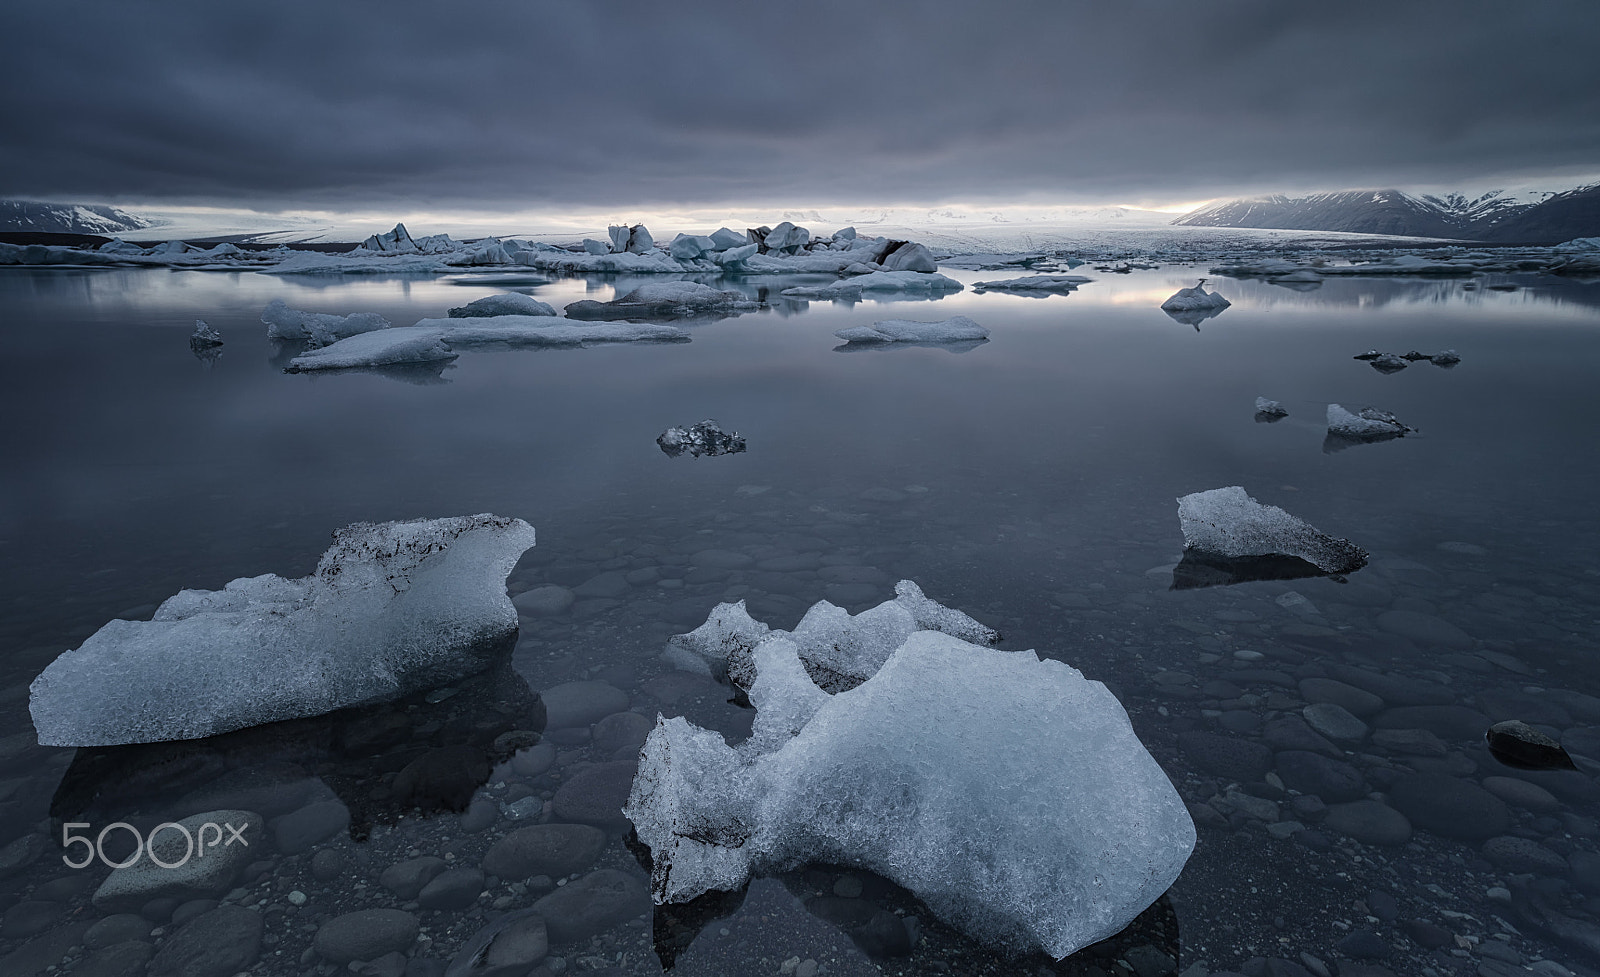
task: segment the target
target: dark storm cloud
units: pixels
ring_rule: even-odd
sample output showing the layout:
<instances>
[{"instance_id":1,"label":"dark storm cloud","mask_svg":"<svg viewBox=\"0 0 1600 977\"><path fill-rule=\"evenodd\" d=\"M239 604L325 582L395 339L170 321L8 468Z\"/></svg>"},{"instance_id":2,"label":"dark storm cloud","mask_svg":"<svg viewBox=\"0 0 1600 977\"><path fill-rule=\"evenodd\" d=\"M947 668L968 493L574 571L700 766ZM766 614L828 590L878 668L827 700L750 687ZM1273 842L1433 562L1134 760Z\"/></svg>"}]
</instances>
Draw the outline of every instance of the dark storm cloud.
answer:
<instances>
[{"instance_id":1,"label":"dark storm cloud","mask_svg":"<svg viewBox=\"0 0 1600 977\"><path fill-rule=\"evenodd\" d=\"M749 202L1084 201L1145 195L1208 196L1268 187L1339 187L1451 182L1600 170L1600 5L1590 2L1511 5L1467 3L1059 3L405 3L132 4L52 2L0 8L8 57L1 63L0 195L279 207L684 205Z\"/></svg>"}]
</instances>

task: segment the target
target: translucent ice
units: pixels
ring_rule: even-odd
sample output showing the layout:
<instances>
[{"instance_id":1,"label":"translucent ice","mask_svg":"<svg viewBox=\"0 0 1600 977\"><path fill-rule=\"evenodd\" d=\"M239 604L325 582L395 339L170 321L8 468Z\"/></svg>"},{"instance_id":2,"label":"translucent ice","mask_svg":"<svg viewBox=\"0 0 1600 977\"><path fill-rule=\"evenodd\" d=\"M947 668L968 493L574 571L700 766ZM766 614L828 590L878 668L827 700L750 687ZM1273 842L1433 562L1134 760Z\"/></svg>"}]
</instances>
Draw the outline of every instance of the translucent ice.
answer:
<instances>
[{"instance_id":1,"label":"translucent ice","mask_svg":"<svg viewBox=\"0 0 1600 977\"><path fill-rule=\"evenodd\" d=\"M891 343L898 342L941 343L969 341L986 339L989 331L967 316L956 316L946 320L931 322L904 320L884 320L876 322L871 326L859 326L836 331L835 336L849 343Z\"/></svg>"},{"instance_id":2,"label":"translucent ice","mask_svg":"<svg viewBox=\"0 0 1600 977\"><path fill-rule=\"evenodd\" d=\"M688 427L670 427L657 437L657 443L663 452L674 457L687 453L696 457L703 455L712 456L745 452L746 440L736 432L726 432L712 419L707 419Z\"/></svg>"},{"instance_id":3,"label":"translucent ice","mask_svg":"<svg viewBox=\"0 0 1600 977\"><path fill-rule=\"evenodd\" d=\"M221 591L184 590L162 603L150 621L111 621L76 649L58 656L31 684L30 709L41 745L90 746L199 738L277 720L318 715L349 706L378 702L445 684L482 670L517 634L517 613L503 587L507 574L535 538L533 529L520 519L483 515L350 526L338 531L311 576L289 580L272 574L234 580Z\"/></svg>"},{"instance_id":4,"label":"translucent ice","mask_svg":"<svg viewBox=\"0 0 1600 977\"><path fill-rule=\"evenodd\" d=\"M1278 555L1298 557L1328 573L1350 573L1366 564L1368 553L1349 541L1328 536L1279 508L1263 505L1247 495L1243 487L1233 486L1188 495L1178 499L1179 518L1188 548L1227 559Z\"/></svg>"},{"instance_id":5,"label":"translucent ice","mask_svg":"<svg viewBox=\"0 0 1600 977\"><path fill-rule=\"evenodd\" d=\"M267 335L269 339L304 340L319 346L325 346L344 338L390 327L389 321L376 313L358 313L345 316L305 312L288 308L281 299L273 299L262 313L261 321L268 326Z\"/></svg>"},{"instance_id":6,"label":"translucent ice","mask_svg":"<svg viewBox=\"0 0 1600 977\"><path fill-rule=\"evenodd\" d=\"M813 861L858 866L885 876L918 894L940 918L978 939L1046 952L1058 959L1119 931L1172 885L1194 847L1195 828L1177 792L1136 736L1121 705L1103 686L1061 662L973 645L943 633L913 631L869 679L831 697L808 680L794 639L770 635L754 652L758 674L749 694L758 711L752 737L738 750L682 718L660 719L647 741L625 812L653 855L653 890L657 902L681 902L710 891L738 889L755 872L780 871ZM1020 718L1030 731L1025 745L1016 738Z\"/></svg>"}]
</instances>

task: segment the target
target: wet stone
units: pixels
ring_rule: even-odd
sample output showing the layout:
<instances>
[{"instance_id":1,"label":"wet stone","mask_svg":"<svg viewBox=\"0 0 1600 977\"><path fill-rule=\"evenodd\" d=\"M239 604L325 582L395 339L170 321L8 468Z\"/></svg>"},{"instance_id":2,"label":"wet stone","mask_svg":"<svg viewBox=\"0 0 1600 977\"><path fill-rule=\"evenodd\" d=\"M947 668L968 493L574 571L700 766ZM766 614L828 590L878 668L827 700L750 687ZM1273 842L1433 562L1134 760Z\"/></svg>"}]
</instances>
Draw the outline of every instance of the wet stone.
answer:
<instances>
[{"instance_id":1,"label":"wet stone","mask_svg":"<svg viewBox=\"0 0 1600 977\"><path fill-rule=\"evenodd\" d=\"M1495 690L1482 693L1478 696L1478 702L1483 711L1497 724L1509 720L1516 720L1524 723L1565 728L1573 724L1573 719L1566 709L1542 696L1512 691Z\"/></svg>"},{"instance_id":2,"label":"wet stone","mask_svg":"<svg viewBox=\"0 0 1600 977\"><path fill-rule=\"evenodd\" d=\"M14 840L0 849L0 880L15 874L34 862L46 849L47 841L44 835L30 833Z\"/></svg>"},{"instance_id":3,"label":"wet stone","mask_svg":"<svg viewBox=\"0 0 1600 977\"><path fill-rule=\"evenodd\" d=\"M476 868L454 868L441 873L424 887L416 898L422 909L445 911L455 911L465 909L475 904L484 887L486 874Z\"/></svg>"},{"instance_id":4,"label":"wet stone","mask_svg":"<svg viewBox=\"0 0 1600 977\"><path fill-rule=\"evenodd\" d=\"M1396 810L1376 801L1364 799L1329 807L1325 824L1330 828L1366 844L1389 846L1404 845L1413 836L1410 822Z\"/></svg>"},{"instance_id":5,"label":"wet stone","mask_svg":"<svg viewBox=\"0 0 1600 977\"><path fill-rule=\"evenodd\" d=\"M65 909L62 904L55 902L30 900L17 903L8 909L0 922L0 939L23 939L36 935L49 927L61 917Z\"/></svg>"},{"instance_id":6,"label":"wet stone","mask_svg":"<svg viewBox=\"0 0 1600 977\"><path fill-rule=\"evenodd\" d=\"M148 970L151 977L227 977L252 966L259 957L264 921L260 913L237 906L221 906L192 920L166 940L150 962Z\"/></svg>"},{"instance_id":7,"label":"wet stone","mask_svg":"<svg viewBox=\"0 0 1600 977\"><path fill-rule=\"evenodd\" d=\"M628 824L621 811L630 793L637 766L631 762L615 762L595 765L582 770L561 785L552 800L554 814L559 820L624 829Z\"/></svg>"},{"instance_id":8,"label":"wet stone","mask_svg":"<svg viewBox=\"0 0 1600 977\"><path fill-rule=\"evenodd\" d=\"M413 914L397 909L369 909L344 914L329 920L318 929L313 944L318 954L326 960L339 964L355 960L371 960L390 952L404 952L412 945L419 933L419 921Z\"/></svg>"},{"instance_id":9,"label":"wet stone","mask_svg":"<svg viewBox=\"0 0 1600 977\"><path fill-rule=\"evenodd\" d=\"M642 878L613 869L601 869L574 881L539 899L532 907L546 922L550 941L558 945L585 940L616 925L652 911L652 904L647 884Z\"/></svg>"},{"instance_id":10,"label":"wet stone","mask_svg":"<svg viewBox=\"0 0 1600 977\"><path fill-rule=\"evenodd\" d=\"M1451 932L1431 922L1419 918L1406 921L1402 926L1409 937L1419 945L1427 949L1436 949L1454 944L1454 937Z\"/></svg>"},{"instance_id":11,"label":"wet stone","mask_svg":"<svg viewBox=\"0 0 1600 977\"><path fill-rule=\"evenodd\" d=\"M1359 960L1373 960L1386 958L1392 952L1389 946L1374 930L1362 928L1353 931L1337 942L1336 947L1341 955Z\"/></svg>"},{"instance_id":12,"label":"wet stone","mask_svg":"<svg viewBox=\"0 0 1600 977\"><path fill-rule=\"evenodd\" d=\"M554 744L547 742L542 742L536 745L519 750L510 759L511 768L518 776L530 778L541 775L554 765L556 758L556 750Z\"/></svg>"},{"instance_id":13,"label":"wet stone","mask_svg":"<svg viewBox=\"0 0 1600 977\"><path fill-rule=\"evenodd\" d=\"M1334 679L1312 677L1300 680L1298 686L1301 696L1311 703L1327 703L1336 705L1359 717L1369 716L1379 711L1385 705L1379 696Z\"/></svg>"},{"instance_id":14,"label":"wet stone","mask_svg":"<svg viewBox=\"0 0 1600 977\"><path fill-rule=\"evenodd\" d=\"M1378 696L1391 706L1447 705L1454 702L1455 695L1448 686L1422 679L1402 675L1380 673L1339 663L1334 663L1329 666L1331 676L1345 683Z\"/></svg>"},{"instance_id":15,"label":"wet stone","mask_svg":"<svg viewBox=\"0 0 1600 977\"><path fill-rule=\"evenodd\" d=\"M134 940L118 943L94 949L70 971L76 977L143 977L147 972L147 965L156 952L155 947L146 942Z\"/></svg>"},{"instance_id":16,"label":"wet stone","mask_svg":"<svg viewBox=\"0 0 1600 977\"><path fill-rule=\"evenodd\" d=\"M706 549L694 553L690 558L691 564L697 568L727 570L741 569L750 566L755 562L753 558L743 553L718 549Z\"/></svg>"},{"instance_id":17,"label":"wet stone","mask_svg":"<svg viewBox=\"0 0 1600 977\"><path fill-rule=\"evenodd\" d=\"M653 720L636 712L619 712L606 717L595 724L592 733L594 748L604 754L609 755L628 747L638 748L642 746L655 724Z\"/></svg>"},{"instance_id":18,"label":"wet stone","mask_svg":"<svg viewBox=\"0 0 1600 977\"><path fill-rule=\"evenodd\" d=\"M1378 728L1401 729L1426 729L1448 742L1478 741L1489 724L1487 716L1469 707L1450 705L1395 707L1380 713L1374 718L1374 726Z\"/></svg>"},{"instance_id":19,"label":"wet stone","mask_svg":"<svg viewBox=\"0 0 1600 977\"><path fill-rule=\"evenodd\" d=\"M1223 713L1219 719L1219 723L1226 731L1237 733L1254 733L1261 727L1261 718L1254 713L1246 710L1231 710Z\"/></svg>"},{"instance_id":20,"label":"wet stone","mask_svg":"<svg viewBox=\"0 0 1600 977\"><path fill-rule=\"evenodd\" d=\"M605 844L605 833L597 828L581 824L545 824L521 828L508 834L493 845L484 856L482 866L485 872L508 881L519 881L542 875L556 877L564 877L584 870L598 858Z\"/></svg>"},{"instance_id":21,"label":"wet stone","mask_svg":"<svg viewBox=\"0 0 1600 977\"><path fill-rule=\"evenodd\" d=\"M1416 826L1445 837L1467 840L1483 839L1504 833L1511 823L1510 812L1501 800L1475 784L1455 777L1433 774L1420 774L1399 780L1390 794L1393 805Z\"/></svg>"},{"instance_id":22,"label":"wet stone","mask_svg":"<svg viewBox=\"0 0 1600 977\"><path fill-rule=\"evenodd\" d=\"M624 574L616 571L608 571L590 578L573 589L572 593L579 598L616 598L624 596L632 590L632 586Z\"/></svg>"},{"instance_id":23,"label":"wet stone","mask_svg":"<svg viewBox=\"0 0 1600 977\"><path fill-rule=\"evenodd\" d=\"M1378 615L1375 623L1383 630L1409 639L1423 645L1462 649L1471 648L1474 643L1472 637L1455 625L1434 615L1404 610L1391 610Z\"/></svg>"},{"instance_id":24,"label":"wet stone","mask_svg":"<svg viewBox=\"0 0 1600 977\"><path fill-rule=\"evenodd\" d=\"M313 878L321 882L329 882L339 877L344 871L347 859L343 852L330 848L324 848L319 850L311 858L311 869Z\"/></svg>"},{"instance_id":25,"label":"wet stone","mask_svg":"<svg viewBox=\"0 0 1600 977\"><path fill-rule=\"evenodd\" d=\"M138 914L122 913L108 916L93 924L84 935L84 945L93 950L124 942L147 939L153 926Z\"/></svg>"},{"instance_id":26,"label":"wet stone","mask_svg":"<svg viewBox=\"0 0 1600 977\"><path fill-rule=\"evenodd\" d=\"M307 851L319 843L333 837L348 828L350 821L348 808L339 800L328 800L314 803L273 820L269 826L277 849L286 854L295 854Z\"/></svg>"},{"instance_id":27,"label":"wet stone","mask_svg":"<svg viewBox=\"0 0 1600 977\"><path fill-rule=\"evenodd\" d=\"M1574 762L1556 740L1532 728L1525 722L1518 720L1504 720L1496 723L1487 730L1486 737L1487 746L1496 759L1515 768L1551 770L1574 769Z\"/></svg>"},{"instance_id":28,"label":"wet stone","mask_svg":"<svg viewBox=\"0 0 1600 977\"><path fill-rule=\"evenodd\" d=\"M545 920L535 910L526 909L507 913L468 939L450 962L446 974L470 974L474 977L517 977L524 974L546 957L549 947L549 939Z\"/></svg>"},{"instance_id":29,"label":"wet stone","mask_svg":"<svg viewBox=\"0 0 1600 977\"><path fill-rule=\"evenodd\" d=\"M1569 865L1562 856L1529 839L1512 836L1497 836L1487 840L1482 847L1483 856L1498 868L1511 873L1529 873L1557 877L1565 877Z\"/></svg>"},{"instance_id":30,"label":"wet stone","mask_svg":"<svg viewBox=\"0 0 1600 977\"><path fill-rule=\"evenodd\" d=\"M1559 809L1560 803L1554 795L1540 786L1516 778L1499 776L1491 776L1483 779L1482 785L1485 789L1510 805L1538 814L1553 813Z\"/></svg>"},{"instance_id":31,"label":"wet stone","mask_svg":"<svg viewBox=\"0 0 1600 977\"><path fill-rule=\"evenodd\" d=\"M550 730L589 726L609 715L627 710L629 703L627 694L606 682L586 680L564 683L543 691L541 695L547 711L547 725Z\"/></svg>"},{"instance_id":32,"label":"wet stone","mask_svg":"<svg viewBox=\"0 0 1600 977\"><path fill-rule=\"evenodd\" d=\"M1331 703L1317 703L1304 708L1301 713L1309 726L1316 732L1333 740L1343 742L1358 742L1366 737L1368 730L1368 725L1339 705Z\"/></svg>"},{"instance_id":33,"label":"wet stone","mask_svg":"<svg viewBox=\"0 0 1600 977\"><path fill-rule=\"evenodd\" d=\"M425 886L445 870L449 865L444 859L433 856L422 856L397 863L384 870L379 877L380 884L394 894L400 901L414 901Z\"/></svg>"},{"instance_id":34,"label":"wet stone","mask_svg":"<svg viewBox=\"0 0 1600 977\"><path fill-rule=\"evenodd\" d=\"M172 900L166 911L168 915L180 903L189 899L220 896L233 886L243 870L265 847L260 816L252 812L227 810L208 812L178 821L196 839L204 824L230 825L240 829L244 840L208 847L204 857L183 858L191 845L181 832L169 829L158 834L153 848L163 863L183 862L174 868L162 868L146 856L128 867L115 869L95 893L92 904L103 911L114 912L143 911L153 899ZM230 836L224 827L221 838L226 841Z\"/></svg>"},{"instance_id":35,"label":"wet stone","mask_svg":"<svg viewBox=\"0 0 1600 977\"><path fill-rule=\"evenodd\" d=\"M1428 730L1418 729L1378 729L1372 735L1372 742L1374 746L1393 753L1429 757L1443 757L1448 751L1446 744L1436 735Z\"/></svg>"},{"instance_id":36,"label":"wet stone","mask_svg":"<svg viewBox=\"0 0 1600 977\"><path fill-rule=\"evenodd\" d=\"M214 899L195 899L183 903L173 910L168 925L174 927L181 926L194 919L214 909L219 905L219 901Z\"/></svg>"},{"instance_id":37,"label":"wet stone","mask_svg":"<svg viewBox=\"0 0 1600 977\"><path fill-rule=\"evenodd\" d=\"M1276 755L1275 764L1282 781L1287 788L1306 794L1312 794L1329 803L1355 800L1367 794L1367 786L1360 772L1351 764L1315 753L1300 751L1285 751Z\"/></svg>"},{"instance_id":38,"label":"wet stone","mask_svg":"<svg viewBox=\"0 0 1600 977\"><path fill-rule=\"evenodd\" d=\"M1291 750L1315 752L1337 759L1343 757L1343 752L1329 740L1316 732L1299 716L1285 716L1266 722L1263 732L1264 740L1275 750Z\"/></svg>"}]
</instances>

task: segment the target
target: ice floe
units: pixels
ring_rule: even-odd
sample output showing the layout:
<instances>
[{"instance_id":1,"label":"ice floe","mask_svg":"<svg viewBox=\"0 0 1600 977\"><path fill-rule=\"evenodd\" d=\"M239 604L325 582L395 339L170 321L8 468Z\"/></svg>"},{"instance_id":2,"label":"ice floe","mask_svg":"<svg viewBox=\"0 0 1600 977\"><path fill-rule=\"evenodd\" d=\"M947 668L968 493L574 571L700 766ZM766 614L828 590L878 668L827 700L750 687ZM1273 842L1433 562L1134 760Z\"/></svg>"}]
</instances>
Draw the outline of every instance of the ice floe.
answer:
<instances>
[{"instance_id":1,"label":"ice floe","mask_svg":"<svg viewBox=\"0 0 1600 977\"><path fill-rule=\"evenodd\" d=\"M960 291L964 288L962 284L943 275L910 271L876 271L818 286L798 286L781 290L784 297L829 299L846 298L860 298L864 292L900 292L923 293Z\"/></svg>"},{"instance_id":2,"label":"ice floe","mask_svg":"<svg viewBox=\"0 0 1600 977\"><path fill-rule=\"evenodd\" d=\"M1207 292L1202 285L1181 289L1162 303L1161 310L1169 312L1190 312L1226 309L1232 304L1228 299L1214 292Z\"/></svg>"},{"instance_id":3,"label":"ice floe","mask_svg":"<svg viewBox=\"0 0 1600 977\"><path fill-rule=\"evenodd\" d=\"M391 322L376 313L356 313L344 316L307 312L291 309L280 299L274 299L267 305L260 318L267 327L267 338L272 339L307 341L315 345L326 345L354 335L391 328Z\"/></svg>"},{"instance_id":4,"label":"ice floe","mask_svg":"<svg viewBox=\"0 0 1600 977\"><path fill-rule=\"evenodd\" d=\"M483 515L348 526L338 531L311 576L289 580L272 574L236 579L220 591L184 590L162 603L150 621L111 621L75 649L58 656L31 684L30 709L41 745L88 746L200 738L250 726L381 701L448 683L484 669L514 644L519 620L503 583L522 553L535 543L534 529L520 519Z\"/></svg>"},{"instance_id":5,"label":"ice floe","mask_svg":"<svg viewBox=\"0 0 1600 977\"><path fill-rule=\"evenodd\" d=\"M930 322L894 319L877 321L870 326L859 326L837 330L834 335L850 344L879 344L902 343L939 344L987 340L988 330L969 317L956 316L945 320Z\"/></svg>"},{"instance_id":6,"label":"ice floe","mask_svg":"<svg viewBox=\"0 0 1600 977\"><path fill-rule=\"evenodd\" d=\"M703 629L702 647L748 648L749 699L757 709L752 737L737 748L682 718L660 718L646 743L625 812L652 853L654 897L658 903L684 902L707 892L739 890L753 875L819 862L866 868L910 889L943 920L979 940L1062 957L1119 931L1171 886L1193 849L1196 831L1179 795L1135 734L1120 703L1103 687L1062 662L994 649L919 625L916 610L897 600L851 619L825 603L812 610L831 622L826 633L860 636L861 644L832 650L868 673L857 685L830 695L814 682L805 639L751 621L741 605L720 605ZM1022 714L1041 738L1023 751L1015 748L1015 721ZM985 638L963 614L950 628Z\"/></svg>"},{"instance_id":7,"label":"ice floe","mask_svg":"<svg viewBox=\"0 0 1600 977\"><path fill-rule=\"evenodd\" d=\"M1455 349L1448 349L1432 354L1412 350L1404 354L1383 353L1375 349L1370 349L1362 353L1354 355L1354 359L1366 361L1380 372L1393 373L1406 368L1413 362L1426 359L1435 365L1443 367L1451 367L1459 364L1461 358Z\"/></svg>"},{"instance_id":8,"label":"ice floe","mask_svg":"<svg viewBox=\"0 0 1600 977\"><path fill-rule=\"evenodd\" d=\"M1399 421L1392 413L1368 407L1354 413L1337 404L1328 404L1326 414L1327 428L1329 435L1353 441L1378 441L1401 437L1416 430Z\"/></svg>"},{"instance_id":9,"label":"ice floe","mask_svg":"<svg viewBox=\"0 0 1600 977\"><path fill-rule=\"evenodd\" d=\"M703 455L712 456L744 452L746 448L746 439L736 432L725 432L714 419L706 419L686 428L676 426L667 428L656 440L663 453L675 457L686 453L696 457Z\"/></svg>"},{"instance_id":10,"label":"ice floe","mask_svg":"<svg viewBox=\"0 0 1600 977\"><path fill-rule=\"evenodd\" d=\"M760 307L760 303L751 300L741 292L731 290L723 291L698 282L681 281L648 282L609 302L582 300L569 304L564 314L571 319L593 320L665 317L752 310Z\"/></svg>"},{"instance_id":11,"label":"ice floe","mask_svg":"<svg viewBox=\"0 0 1600 977\"><path fill-rule=\"evenodd\" d=\"M1230 559L1281 556L1298 558L1326 573L1349 573L1365 565L1368 558L1367 552L1348 540L1328 536L1277 507L1259 504L1239 485L1186 495L1178 500L1179 518L1187 549L1215 557Z\"/></svg>"},{"instance_id":12,"label":"ice floe","mask_svg":"<svg viewBox=\"0 0 1600 977\"><path fill-rule=\"evenodd\" d=\"M479 299L464 306L450 309L447 314L452 318L495 317L513 315L538 316L553 316L557 313L553 307L528 295L513 292L494 295Z\"/></svg>"},{"instance_id":13,"label":"ice floe","mask_svg":"<svg viewBox=\"0 0 1600 977\"><path fill-rule=\"evenodd\" d=\"M673 326L611 322L578 322L546 316L507 315L490 317L425 319L410 327L396 327L356 336L305 353L291 360L287 372L352 369L434 362L456 358L458 349L475 347L516 348L574 347L633 342L686 342L690 338L684 331Z\"/></svg>"},{"instance_id":14,"label":"ice floe","mask_svg":"<svg viewBox=\"0 0 1600 977\"><path fill-rule=\"evenodd\" d=\"M1276 421L1288 415L1288 410L1279 402L1259 395L1255 401L1256 420Z\"/></svg>"},{"instance_id":15,"label":"ice floe","mask_svg":"<svg viewBox=\"0 0 1600 977\"><path fill-rule=\"evenodd\" d=\"M1028 293L1060 293L1074 291L1080 285L1091 282L1092 278L1073 275L1036 275L1004 280L976 282L972 287L976 291L998 291Z\"/></svg>"}]
</instances>

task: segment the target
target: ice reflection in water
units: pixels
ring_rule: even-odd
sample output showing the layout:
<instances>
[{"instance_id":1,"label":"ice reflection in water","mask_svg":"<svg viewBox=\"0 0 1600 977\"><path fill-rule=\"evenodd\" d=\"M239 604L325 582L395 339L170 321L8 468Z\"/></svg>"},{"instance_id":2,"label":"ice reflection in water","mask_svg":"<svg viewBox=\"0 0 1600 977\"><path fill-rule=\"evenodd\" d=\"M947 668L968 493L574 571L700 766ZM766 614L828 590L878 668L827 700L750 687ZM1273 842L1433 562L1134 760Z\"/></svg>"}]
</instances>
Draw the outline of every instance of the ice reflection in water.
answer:
<instances>
[{"instance_id":1,"label":"ice reflection in water","mask_svg":"<svg viewBox=\"0 0 1600 977\"><path fill-rule=\"evenodd\" d=\"M145 616L170 593L265 571L306 572L334 528L354 521L491 511L528 517L541 541L510 580L513 593L569 594L528 614L511 666L532 691L580 682L608 712L545 734L549 748L496 768L466 813L381 820L362 843L336 831L293 855L275 847L239 885L277 941L257 946L260 973L299 973L316 926L357 908L403 909L429 928L411 955L442 961L500 910L527 907L556 889L557 876L488 880L466 908L430 908L378 881L395 864L430 856L473 870L495 840L529 824L608 804L634 723L607 715L674 713L738 738L750 722L722 685L665 667L657 656L666 636L695 626L717 600L746 599L754 615L786 629L819 598L856 610L883 600L901 576L1006 632L1008 647L1036 647L1110 683L1197 816L1202 841L1171 899L1182 929L1139 935L1118 954L1159 951L1237 971L1253 956L1346 961L1383 947L1393 973L1458 972L1499 954L1594 967L1600 688L1592 489L1600 463L1588 447L1600 346L1592 285L1520 275L1516 292L1464 288L1465 282L1339 279L1304 293L1257 281L1212 280L1234 306L1199 332L1175 330L1158 303L1206 271L1204 264L1096 277L1067 298L954 293L932 315L875 296L860 304L794 303L692 328L692 342L666 347L463 354L446 385L416 387L377 376L285 377L257 319L269 299L332 314L373 310L402 325L512 286L553 304L612 297L640 282L465 285L439 279L288 279L233 273L14 270L0 276L0 307L11 353L5 417L0 503L6 611L0 618L0 844L23 840L2 860L0 954L80 936L103 868L85 882L43 849L52 798L79 782L70 753L31 747L25 687L47 660L114 616ZM742 907L679 946L676 973L774 973L791 957L821 961L832 974L878 970L852 937L881 911L918 921L925 942L889 972L1034 973L949 933L869 879L824 868L753 885ZM1171 590L1182 549L1174 499L1232 483L1265 493L1314 525L1337 526L1374 555L1347 583L1318 577ZM962 357L915 349L884 357L832 357L833 331L890 317L944 318L961 313L989 327L992 341ZM657 973L657 920L631 917L551 950L570 969ZM1428 436L1330 456L1321 452L1327 403L1391 409ZM1578 770L1526 772L1498 763L1482 737L1500 719L1520 719L1564 744ZM749 438L746 454L678 465L651 442L667 423L718 416ZM1349 357L1362 349L1459 349L1462 366L1380 375ZM184 351L195 317L224 334L228 353L206 370ZM579 872L638 870L617 831ZM364 773L368 801L399 773L380 750ZM1260 394L1285 403L1289 417L1258 426L1250 408ZM774 302L777 282L708 281ZM1111 971L1112 959L1079 955L1060 972ZM139 815L109 793L93 819ZM969 284L995 272L948 272Z\"/></svg>"}]
</instances>

